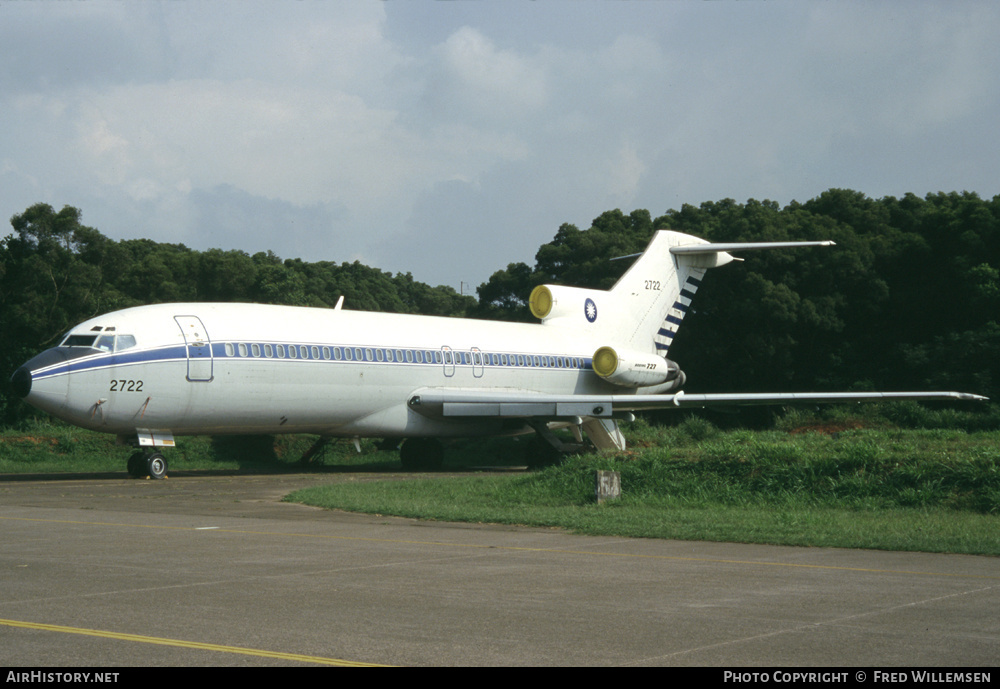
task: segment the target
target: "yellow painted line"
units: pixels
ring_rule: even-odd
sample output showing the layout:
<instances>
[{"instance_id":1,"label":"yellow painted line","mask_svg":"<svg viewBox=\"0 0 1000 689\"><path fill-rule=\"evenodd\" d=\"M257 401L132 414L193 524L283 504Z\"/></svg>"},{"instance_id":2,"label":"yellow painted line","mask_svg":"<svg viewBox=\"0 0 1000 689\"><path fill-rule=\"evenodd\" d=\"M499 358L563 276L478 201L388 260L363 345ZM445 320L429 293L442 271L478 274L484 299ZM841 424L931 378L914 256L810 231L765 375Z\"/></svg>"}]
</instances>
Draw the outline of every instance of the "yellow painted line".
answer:
<instances>
[{"instance_id":1,"label":"yellow painted line","mask_svg":"<svg viewBox=\"0 0 1000 689\"><path fill-rule=\"evenodd\" d=\"M900 574L976 579L999 580L1000 575L938 572L912 570L869 568L757 560L749 560L628 553L619 553L591 550L574 550L555 548L541 548L485 544L473 544L347 536L257 531L217 528L211 529L211 533L221 533L365 542L432 546L440 547L521 552L532 552L670 561L697 562L842 571L871 573ZM0 520L103 526L182 531L203 531L205 527L150 525L139 524L135 525L114 523L11 517L0 517Z\"/></svg>"},{"instance_id":2,"label":"yellow painted line","mask_svg":"<svg viewBox=\"0 0 1000 689\"><path fill-rule=\"evenodd\" d=\"M348 667L385 667L380 665L323 657L246 648L157 637L121 633L99 630L5 619L0 619L0 625L61 633L77 634L118 640L170 646L198 650L246 655L288 661Z\"/></svg>"}]
</instances>

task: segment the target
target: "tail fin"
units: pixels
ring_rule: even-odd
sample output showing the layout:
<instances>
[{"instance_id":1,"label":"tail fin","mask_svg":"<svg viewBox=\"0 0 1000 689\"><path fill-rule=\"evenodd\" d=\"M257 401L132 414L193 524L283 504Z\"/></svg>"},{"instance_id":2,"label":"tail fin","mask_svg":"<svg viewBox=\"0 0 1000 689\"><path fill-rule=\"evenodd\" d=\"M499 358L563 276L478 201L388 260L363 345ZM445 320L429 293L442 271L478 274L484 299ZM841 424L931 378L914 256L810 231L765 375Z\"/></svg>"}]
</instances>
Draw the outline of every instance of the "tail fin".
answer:
<instances>
[{"instance_id":1,"label":"tail fin","mask_svg":"<svg viewBox=\"0 0 1000 689\"><path fill-rule=\"evenodd\" d=\"M654 352L665 357L676 333L709 266L701 254L693 261L683 256L674 255L669 251L672 247L684 245L708 245L705 241L689 235L671 231L657 231L645 250L628 270L610 290L615 307L617 342L637 351ZM725 259L711 265L719 265L732 259L726 254L715 254L712 258Z\"/></svg>"},{"instance_id":2,"label":"tail fin","mask_svg":"<svg viewBox=\"0 0 1000 689\"><path fill-rule=\"evenodd\" d=\"M627 342L629 347L637 351L653 352L665 357L676 334L708 269L724 265L736 259L727 252L739 250L833 245L833 242L786 242L713 244L694 236L672 231L662 230L656 232L646 249L629 269L610 290L616 313L618 342Z\"/></svg>"},{"instance_id":3,"label":"tail fin","mask_svg":"<svg viewBox=\"0 0 1000 689\"><path fill-rule=\"evenodd\" d=\"M693 236L668 230L659 230L635 262L609 291L554 285L540 285L533 290L529 299L530 311L546 325L583 329L604 343L623 348L641 356L652 354L665 357L707 270L737 260L728 251L809 246L829 246L834 242L790 242L714 244Z\"/></svg>"}]
</instances>

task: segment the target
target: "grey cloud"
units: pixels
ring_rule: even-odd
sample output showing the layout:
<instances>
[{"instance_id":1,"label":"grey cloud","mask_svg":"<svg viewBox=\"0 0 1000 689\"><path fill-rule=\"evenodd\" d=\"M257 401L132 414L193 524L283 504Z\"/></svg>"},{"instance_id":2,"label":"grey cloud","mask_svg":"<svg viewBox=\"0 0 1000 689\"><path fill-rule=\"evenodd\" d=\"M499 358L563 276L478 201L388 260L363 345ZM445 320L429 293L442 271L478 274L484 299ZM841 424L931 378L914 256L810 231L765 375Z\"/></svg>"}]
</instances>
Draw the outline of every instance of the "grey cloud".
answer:
<instances>
[{"instance_id":1,"label":"grey cloud","mask_svg":"<svg viewBox=\"0 0 1000 689\"><path fill-rule=\"evenodd\" d=\"M299 206L285 201L256 196L228 185L220 185L210 189L196 189L191 192L190 199L193 209L189 245L197 249L218 248L238 248L250 253L269 250L284 258L303 258L310 261L325 260L345 261L351 258L343 248L345 237L342 227L347 216L347 209L326 204Z\"/></svg>"}]
</instances>

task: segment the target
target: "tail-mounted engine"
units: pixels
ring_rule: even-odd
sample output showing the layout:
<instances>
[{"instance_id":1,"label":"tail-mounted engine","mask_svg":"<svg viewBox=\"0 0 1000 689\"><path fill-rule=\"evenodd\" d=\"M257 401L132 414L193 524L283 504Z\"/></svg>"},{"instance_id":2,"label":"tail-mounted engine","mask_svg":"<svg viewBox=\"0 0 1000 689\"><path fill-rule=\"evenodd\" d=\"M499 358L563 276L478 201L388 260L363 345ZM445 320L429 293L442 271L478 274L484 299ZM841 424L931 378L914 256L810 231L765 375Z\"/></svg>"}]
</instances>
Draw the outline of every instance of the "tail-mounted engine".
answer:
<instances>
[{"instance_id":1,"label":"tail-mounted engine","mask_svg":"<svg viewBox=\"0 0 1000 689\"><path fill-rule=\"evenodd\" d=\"M604 380L617 385L635 388L653 386L663 386L669 383L673 383L662 390L677 388L684 383L684 376L678 365L674 362L654 354L628 350L617 350L609 346L602 346L593 355L593 370Z\"/></svg>"},{"instance_id":2,"label":"tail-mounted engine","mask_svg":"<svg viewBox=\"0 0 1000 689\"><path fill-rule=\"evenodd\" d=\"M560 320L564 323L583 325L593 324L597 321L602 304L607 301L608 293L605 291L555 285L539 285L533 289L529 297L529 307L533 315L544 323Z\"/></svg>"}]
</instances>

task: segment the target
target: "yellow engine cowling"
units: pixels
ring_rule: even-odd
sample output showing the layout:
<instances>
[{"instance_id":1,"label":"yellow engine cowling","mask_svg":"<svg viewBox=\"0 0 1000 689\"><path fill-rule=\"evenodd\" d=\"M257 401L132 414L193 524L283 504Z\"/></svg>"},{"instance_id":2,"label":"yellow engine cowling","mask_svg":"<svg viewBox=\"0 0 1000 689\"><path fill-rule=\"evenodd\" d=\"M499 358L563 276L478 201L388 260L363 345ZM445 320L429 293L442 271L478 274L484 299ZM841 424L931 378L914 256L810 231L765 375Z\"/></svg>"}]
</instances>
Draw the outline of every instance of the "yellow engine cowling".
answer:
<instances>
[{"instance_id":1,"label":"yellow engine cowling","mask_svg":"<svg viewBox=\"0 0 1000 689\"><path fill-rule=\"evenodd\" d=\"M661 386L666 383L676 382L677 388L683 381L683 374L676 363L655 354L621 349L617 350L609 346L603 346L596 350L593 356L592 366L595 373L608 382L621 386L635 388L653 386Z\"/></svg>"}]
</instances>

